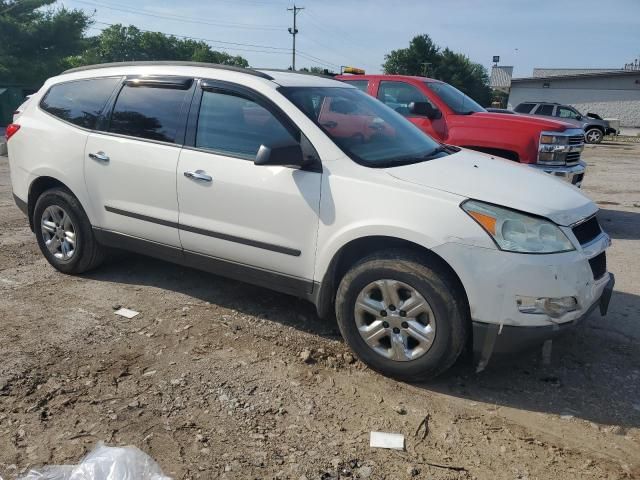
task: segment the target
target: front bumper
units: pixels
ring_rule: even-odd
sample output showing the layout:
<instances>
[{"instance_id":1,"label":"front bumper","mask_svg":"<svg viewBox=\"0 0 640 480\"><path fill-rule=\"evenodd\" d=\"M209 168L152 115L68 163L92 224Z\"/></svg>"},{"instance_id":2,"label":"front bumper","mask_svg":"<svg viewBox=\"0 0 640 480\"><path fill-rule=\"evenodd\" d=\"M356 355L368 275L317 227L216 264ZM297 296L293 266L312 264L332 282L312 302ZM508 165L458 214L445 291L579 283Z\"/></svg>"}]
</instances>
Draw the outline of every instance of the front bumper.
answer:
<instances>
[{"instance_id":1,"label":"front bumper","mask_svg":"<svg viewBox=\"0 0 640 480\"><path fill-rule=\"evenodd\" d=\"M529 327L525 326L502 326L494 324L473 321L473 350L479 361L480 365L484 367L492 354L505 354L523 351L542 344L543 342L573 329L590 315L598 306L602 316L606 315L615 282L615 276L609 273L607 282L595 302L583 313L572 321L546 326Z\"/></svg>"},{"instance_id":2,"label":"front bumper","mask_svg":"<svg viewBox=\"0 0 640 480\"><path fill-rule=\"evenodd\" d=\"M538 164L531 164L530 166L562 179L578 187L580 187L583 180L586 169L586 163L581 161L577 164L572 166L550 166Z\"/></svg>"}]
</instances>

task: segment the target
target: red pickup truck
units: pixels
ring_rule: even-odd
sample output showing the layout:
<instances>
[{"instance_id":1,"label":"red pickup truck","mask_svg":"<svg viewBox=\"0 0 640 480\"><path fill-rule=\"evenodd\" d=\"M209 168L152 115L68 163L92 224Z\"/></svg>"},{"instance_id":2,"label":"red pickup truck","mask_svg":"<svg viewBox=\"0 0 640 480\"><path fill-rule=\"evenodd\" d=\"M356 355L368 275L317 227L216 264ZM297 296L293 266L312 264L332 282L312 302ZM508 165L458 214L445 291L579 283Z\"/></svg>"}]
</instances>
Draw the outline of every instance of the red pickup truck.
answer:
<instances>
[{"instance_id":1,"label":"red pickup truck","mask_svg":"<svg viewBox=\"0 0 640 480\"><path fill-rule=\"evenodd\" d=\"M441 142L472 149L498 156L529 165L561 178L577 186L581 186L586 164L579 159L584 146L584 132L574 126L560 121L524 115L514 115L488 112L472 99L452 86L441 81L423 77L392 75L341 75L336 77L375 97L406 117L423 131Z\"/></svg>"}]
</instances>

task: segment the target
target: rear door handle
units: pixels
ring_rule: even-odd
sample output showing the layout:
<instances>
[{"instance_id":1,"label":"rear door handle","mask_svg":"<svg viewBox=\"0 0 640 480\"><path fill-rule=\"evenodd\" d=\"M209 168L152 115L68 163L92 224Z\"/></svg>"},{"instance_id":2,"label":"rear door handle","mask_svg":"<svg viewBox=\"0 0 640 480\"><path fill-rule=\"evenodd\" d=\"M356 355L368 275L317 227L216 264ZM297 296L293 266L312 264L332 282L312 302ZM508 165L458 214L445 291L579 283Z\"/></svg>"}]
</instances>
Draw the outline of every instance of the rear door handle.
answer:
<instances>
[{"instance_id":1,"label":"rear door handle","mask_svg":"<svg viewBox=\"0 0 640 480\"><path fill-rule=\"evenodd\" d=\"M184 172L184 176L188 178L205 182L210 182L212 181L212 177L202 170L198 170L194 171L186 171Z\"/></svg>"},{"instance_id":2,"label":"rear door handle","mask_svg":"<svg viewBox=\"0 0 640 480\"><path fill-rule=\"evenodd\" d=\"M104 152L100 151L96 153L90 153L88 154L89 158L105 163L108 163L110 159L109 158Z\"/></svg>"}]
</instances>

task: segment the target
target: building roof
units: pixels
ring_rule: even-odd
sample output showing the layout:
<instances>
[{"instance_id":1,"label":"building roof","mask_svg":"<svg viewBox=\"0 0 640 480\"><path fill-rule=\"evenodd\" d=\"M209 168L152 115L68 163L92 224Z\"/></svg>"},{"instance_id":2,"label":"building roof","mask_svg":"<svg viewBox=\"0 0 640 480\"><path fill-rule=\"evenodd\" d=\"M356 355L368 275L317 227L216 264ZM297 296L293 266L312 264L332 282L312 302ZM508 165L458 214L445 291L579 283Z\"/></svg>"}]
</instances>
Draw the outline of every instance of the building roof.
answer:
<instances>
[{"instance_id":1,"label":"building roof","mask_svg":"<svg viewBox=\"0 0 640 480\"><path fill-rule=\"evenodd\" d=\"M622 69L602 68L534 68L533 71L532 77L537 77L546 78L554 76L561 76L576 75L602 73L619 71Z\"/></svg>"},{"instance_id":2,"label":"building roof","mask_svg":"<svg viewBox=\"0 0 640 480\"><path fill-rule=\"evenodd\" d=\"M491 71L490 82L490 87L495 88L507 88L510 86L514 67L512 66L493 66Z\"/></svg>"},{"instance_id":3,"label":"building roof","mask_svg":"<svg viewBox=\"0 0 640 480\"><path fill-rule=\"evenodd\" d=\"M640 75L640 71L636 70L606 70L606 71L587 73L578 73L562 75L555 75L544 77L532 77L516 78L512 79L512 83L530 82L532 81L570 79L595 78L599 77Z\"/></svg>"}]
</instances>

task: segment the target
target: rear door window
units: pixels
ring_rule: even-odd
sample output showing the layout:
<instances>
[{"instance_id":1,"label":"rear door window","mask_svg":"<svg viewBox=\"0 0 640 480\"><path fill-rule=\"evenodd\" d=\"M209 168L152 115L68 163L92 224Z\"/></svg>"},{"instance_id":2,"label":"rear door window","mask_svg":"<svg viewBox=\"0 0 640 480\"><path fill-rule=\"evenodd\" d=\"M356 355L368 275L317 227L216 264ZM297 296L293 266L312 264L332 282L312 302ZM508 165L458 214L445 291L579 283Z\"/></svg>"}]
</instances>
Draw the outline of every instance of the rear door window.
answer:
<instances>
[{"instance_id":1,"label":"rear door window","mask_svg":"<svg viewBox=\"0 0 640 480\"><path fill-rule=\"evenodd\" d=\"M92 129L96 128L97 119L102 112L109 98L121 80L121 77L99 78L68 82L52 86L41 101L40 106L43 110L61 119L81 127Z\"/></svg>"},{"instance_id":2,"label":"rear door window","mask_svg":"<svg viewBox=\"0 0 640 480\"><path fill-rule=\"evenodd\" d=\"M378 93L378 99L402 115L410 115L409 104L413 102L428 102L428 98L414 86L403 82L391 81L381 81Z\"/></svg>"},{"instance_id":3,"label":"rear door window","mask_svg":"<svg viewBox=\"0 0 640 480\"><path fill-rule=\"evenodd\" d=\"M182 140L176 138L178 133L182 128L184 120L181 114L186 100L192 91L176 88L165 88L125 85L120 92L116 101L112 114L108 131L114 133L145 139L174 143Z\"/></svg>"},{"instance_id":4,"label":"rear door window","mask_svg":"<svg viewBox=\"0 0 640 480\"><path fill-rule=\"evenodd\" d=\"M526 114L530 113L535 104L531 103L521 103L513 110L516 112Z\"/></svg>"},{"instance_id":5,"label":"rear door window","mask_svg":"<svg viewBox=\"0 0 640 480\"><path fill-rule=\"evenodd\" d=\"M348 80L350 81L343 80L343 82L344 82L355 87L364 92L367 93L368 85L368 80Z\"/></svg>"},{"instance_id":6,"label":"rear door window","mask_svg":"<svg viewBox=\"0 0 640 480\"><path fill-rule=\"evenodd\" d=\"M540 105L537 109L535 113L537 115L551 116L553 115L554 105Z\"/></svg>"}]
</instances>

